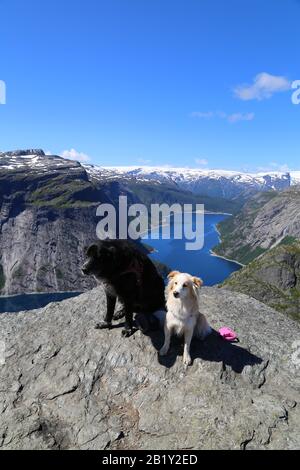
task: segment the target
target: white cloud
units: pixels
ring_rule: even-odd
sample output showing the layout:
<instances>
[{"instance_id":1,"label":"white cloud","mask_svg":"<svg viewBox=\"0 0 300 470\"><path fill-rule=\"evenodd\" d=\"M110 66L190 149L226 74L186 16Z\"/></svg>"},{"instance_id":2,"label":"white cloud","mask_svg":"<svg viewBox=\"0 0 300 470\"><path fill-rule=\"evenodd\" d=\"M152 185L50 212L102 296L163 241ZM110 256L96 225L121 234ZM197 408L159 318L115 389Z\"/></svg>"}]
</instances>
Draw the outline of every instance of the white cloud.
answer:
<instances>
[{"instance_id":1,"label":"white cloud","mask_svg":"<svg viewBox=\"0 0 300 470\"><path fill-rule=\"evenodd\" d=\"M195 112L191 114L191 117L201 118L208 119L215 118L215 117L226 120L227 121L232 124L235 123L242 121L251 121L255 118L255 114L253 112L249 113L242 113L238 112L236 113L228 114L222 111L210 111L208 112Z\"/></svg>"},{"instance_id":2,"label":"white cloud","mask_svg":"<svg viewBox=\"0 0 300 470\"><path fill-rule=\"evenodd\" d=\"M74 149L69 149L71 150L64 150L61 154L62 157L65 158L81 162L86 162L90 161L90 157L86 154L81 152L79 152Z\"/></svg>"},{"instance_id":3,"label":"white cloud","mask_svg":"<svg viewBox=\"0 0 300 470\"><path fill-rule=\"evenodd\" d=\"M196 158L195 161L196 164L201 166L205 166L208 165L208 160L203 158L203 159Z\"/></svg>"},{"instance_id":4,"label":"white cloud","mask_svg":"<svg viewBox=\"0 0 300 470\"><path fill-rule=\"evenodd\" d=\"M278 76L272 75L265 72L257 74L252 83L250 86L249 84L239 85L234 89L234 94L240 99L245 101L250 100L262 100L266 99L271 98L273 94L290 90L291 86L291 82L287 78L283 76Z\"/></svg>"}]
</instances>

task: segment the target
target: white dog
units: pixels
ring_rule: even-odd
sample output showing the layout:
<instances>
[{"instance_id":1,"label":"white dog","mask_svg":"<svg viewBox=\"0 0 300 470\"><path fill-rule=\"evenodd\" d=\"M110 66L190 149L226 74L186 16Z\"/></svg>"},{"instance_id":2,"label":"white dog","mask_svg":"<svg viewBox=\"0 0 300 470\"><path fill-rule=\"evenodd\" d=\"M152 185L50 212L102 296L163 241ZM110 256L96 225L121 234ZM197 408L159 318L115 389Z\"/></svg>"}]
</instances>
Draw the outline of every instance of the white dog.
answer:
<instances>
[{"instance_id":1,"label":"white dog","mask_svg":"<svg viewBox=\"0 0 300 470\"><path fill-rule=\"evenodd\" d=\"M184 350L183 361L185 365L190 365L192 362L190 354L190 347L191 341L194 335L203 340L213 331L207 321L205 316L199 311L199 291L204 282L200 279L187 274L176 272L169 273L169 283L167 289L167 311L164 328L165 334L165 341L164 345L160 351L160 355L165 356L169 350L172 333L174 333L180 336L184 334Z\"/></svg>"}]
</instances>

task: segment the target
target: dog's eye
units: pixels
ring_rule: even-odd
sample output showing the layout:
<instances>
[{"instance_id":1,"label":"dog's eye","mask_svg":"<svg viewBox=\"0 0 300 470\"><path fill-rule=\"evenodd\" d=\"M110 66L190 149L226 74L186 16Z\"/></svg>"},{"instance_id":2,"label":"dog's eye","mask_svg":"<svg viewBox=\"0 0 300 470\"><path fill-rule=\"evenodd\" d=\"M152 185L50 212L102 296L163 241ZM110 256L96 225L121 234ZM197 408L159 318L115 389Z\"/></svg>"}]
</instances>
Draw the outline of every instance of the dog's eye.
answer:
<instances>
[{"instance_id":1,"label":"dog's eye","mask_svg":"<svg viewBox=\"0 0 300 470\"><path fill-rule=\"evenodd\" d=\"M184 285L183 283L183 288L187 288L188 286L186 282Z\"/></svg>"},{"instance_id":2,"label":"dog's eye","mask_svg":"<svg viewBox=\"0 0 300 470\"><path fill-rule=\"evenodd\" d=\"M175 282L174 285L177 285L179 283Z\"/></svg>"}]
</instances>

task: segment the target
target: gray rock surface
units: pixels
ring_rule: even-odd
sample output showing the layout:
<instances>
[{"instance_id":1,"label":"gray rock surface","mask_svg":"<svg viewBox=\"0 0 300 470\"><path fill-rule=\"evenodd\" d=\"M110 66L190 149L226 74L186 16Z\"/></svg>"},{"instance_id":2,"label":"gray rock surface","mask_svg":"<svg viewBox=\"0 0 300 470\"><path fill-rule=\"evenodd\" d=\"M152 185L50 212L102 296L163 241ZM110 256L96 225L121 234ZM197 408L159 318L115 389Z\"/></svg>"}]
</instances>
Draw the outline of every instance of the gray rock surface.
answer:
<instances>
[{"instance_id":1,"label":"gray rock surface","mask_svg":"<svg viewBox=\"0 0 300 470\"><path fill-rule=\"evenodd\" d=\"M57 210L45 208L28 208L14 217L9 217L2 225L0 222L0 262L3 272L3 281L0 285L0 295L9 295L27 292L83 291L96 286L93 278L82 275L80 267L84 259L85 248L95 239L97 220L95 214L97 209L92 208L73 208Z\"/></svg>"},{"instance_id":2,"label":"gray rock surface","mask_svg":"<svg viewBox=\"0 0 300 470\"><path fill-rule=\"evenodd\" d=\"M157 352L163 341L163 333L157 332L145 337L139 331L129 339L122 339L119 327L109 331L94 330L94 325L104 313L105 305L103 290L99 287L74 299L50 305L43 309L19 314L5 314L0 316L0 406L0 449L250 449L294 449L300 447L300 378L300 329L298 324L247 296L216 288L203 288L201 297L204 311L214 329L227 325L239 332L240 344L230 344L213 335L203 343L194 342L192 346L193 365L186 370L181 362L182 347L178 341L173 342L169 355L165 358L158 358Z\"/></svg>"},{"instance_id":3,"label":"gray rock surface","mask_svg":"<svg viewBox=\"0 0 300 470\"><path fill-rule=\"evenodd\" d=\"M292 237L296 239L300 239L300 190L299 185L281 192L272 191L258 194L251 198L247 202L240 212L232 218L225 221L219 224L219 228L222 240L220 245L213 250L218 254L236 260L243 264L247 264L268 250L275 247L287 237Z\"/></svg>"}]
</instances>

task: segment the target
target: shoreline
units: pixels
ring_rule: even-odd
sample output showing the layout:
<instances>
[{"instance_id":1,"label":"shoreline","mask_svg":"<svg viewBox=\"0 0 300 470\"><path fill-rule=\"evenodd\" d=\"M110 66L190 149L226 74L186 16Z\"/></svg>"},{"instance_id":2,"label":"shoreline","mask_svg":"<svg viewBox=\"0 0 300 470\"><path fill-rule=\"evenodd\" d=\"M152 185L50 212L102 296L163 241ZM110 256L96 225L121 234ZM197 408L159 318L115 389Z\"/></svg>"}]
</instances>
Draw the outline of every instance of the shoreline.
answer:
<instances>
[{"instance_id":1,"label":"shoreline","mask_svg":"<svg viewBox=\"0 0 300 470\"><path fill-rule=\"evenodd\" d=\"M52 295L73 294L80 295L84 293L86 291L56 291L54 292L35 292L23 293L15 294L1 295L0 298L0 302L2 298L3 299L7 299L14 298L22 296L28 296L37 295L35 296L44 295Z\"/></svg>"},{"instance_id":2,"label":"shoreline","mask_svg":"<svg viewBox=\"0 0 300 470\"><path fill-rule=\"evenodd\" d=\"M241 263L236 260L225 257L226 256L219 255L212 250L214 249L210 249L210 255L222 259L227 260L225 261L231 262L238 265L242 267L242 268L247 266ZM214 225L217 235L218 233L219 239L219 244L223 243L222 242L222 238L220 230L218 228L216 223L215 226Z\"/></svg>"},{"instance_id":3,"label":"shoreline","mask_svg":"<svg viewBox=\"0 0 300 470\"><path fill-rule=\"evenodd\" d=\"M152 226L147 230L143 232L141 232L140 236L140 240L143 240L143 238L141 238L147 234L149 234L153 231L151 230L157 230L157 229L162 227L169 226L171 222L165 223L167 221L161 221L163 222L156 226ZM220 212L204 211L204 216L207 215L216 215L233 216L233 214L229 213ZM196 214L200 212L198 211L190 211L192 212L187 212L189 213ZM217 227L217 225L215 225L216 232L220 235L220 233ZM170 215L165 219L170 219L171 215ZM146 240L151 240L151 238L147 238Z\"/></svg>"},{"instance_id":4,"label":"shoreline","mask_svg":"<svg viewBox=\"0 0 300 470\"><path fill-rule=\"evenodd\" d=\"M210 249L209 252L210 256L216 257L240 266L242 268L246 266L236 260L225 257L226 256L219 255L212 250L214 249ZM151 231L160 227L171 225L168 223L164 223L166 224L160 224L159 226L153 227L146 232L145 232L141 234L142 236L151 234ZM204 215L221 215L232 216L232 214L225 213L219 212L220 213L212 212L205 212ZM216 223L215 225L214 223L214 228L219 237L219 243L222 243L221 233L218 228ZM156 249L151 247L152 249L149 254L158 253L160 252ZM152 242L151 241L151 237L146 239L141 237L139 241L143 242L143 240ZM193 212L196 213L197 211Z\"/></svg>"},{"instance_id":5,"label":"shoreline","mask_svg":"<svg viewBox=\"0 0 300 470\"><path fill-rule=\"evenodd\" d=\"M210 255L216 257L223 259L229 262L231 262L238 265L242 267L243 267L247 266L241 263L236 260L235 260L228 258L225 257L221 255L219 255L216 253L211 249L210 251Z\"/></svg>"},{"instance_id":6,"label":"shoreline","mask_svg":"<svg viewBox=\"0 0 300 470\"><path fill-rule=\"evenodd\" d=\"M206 214L211 215L221 215L232 216L234 215L230 213L218 212L206 211L205 210L204 215ZM196 210L195 212L197 212Z\"/></svg>"}]
</instances>

